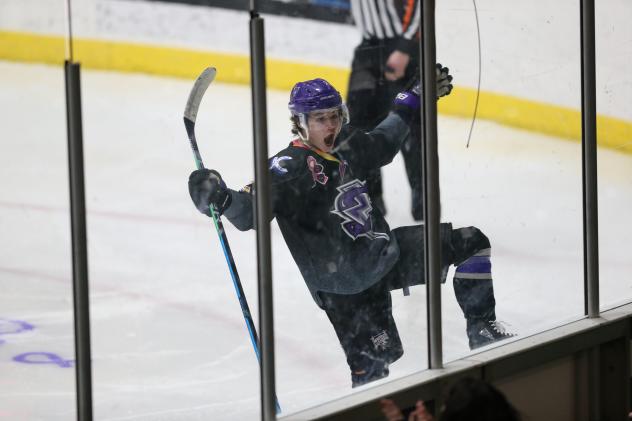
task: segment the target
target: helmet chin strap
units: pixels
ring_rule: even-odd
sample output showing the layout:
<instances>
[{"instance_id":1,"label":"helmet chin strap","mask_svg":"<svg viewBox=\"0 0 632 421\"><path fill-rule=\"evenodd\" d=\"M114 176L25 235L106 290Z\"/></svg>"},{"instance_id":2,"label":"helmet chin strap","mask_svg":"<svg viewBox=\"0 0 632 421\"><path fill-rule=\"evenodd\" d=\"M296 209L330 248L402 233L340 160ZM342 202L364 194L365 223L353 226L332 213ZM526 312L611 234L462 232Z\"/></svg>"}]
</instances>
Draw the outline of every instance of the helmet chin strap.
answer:
<instances>
[{"instance_id":1,"label":"helmet chin strap","mask_svg":"<svg viewBox=\"0 0 632 421\"><path fill-rule=\"evenodd\" d=\"M307 122L307 116L302 113L298 115L299 119L299 127L298 134L300 138L303 142L307 144L308 142L309 134Z\"/></svg>"}]
</instances>

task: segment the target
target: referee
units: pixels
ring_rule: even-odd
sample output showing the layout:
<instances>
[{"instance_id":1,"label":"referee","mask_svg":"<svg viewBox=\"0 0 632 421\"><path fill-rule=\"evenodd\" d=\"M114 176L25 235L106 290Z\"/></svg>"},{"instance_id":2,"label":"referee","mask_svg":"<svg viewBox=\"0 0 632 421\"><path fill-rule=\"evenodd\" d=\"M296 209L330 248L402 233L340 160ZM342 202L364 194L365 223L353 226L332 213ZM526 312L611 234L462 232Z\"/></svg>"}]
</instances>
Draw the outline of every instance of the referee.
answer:
<instances>
[{"instance_id":1,"label":"referee","mask_svg":"<svg viewBox=\"0 0 632 421\"><path fill-rule=\"evenodd\" d=\"M417 75L419 51L420 21L419 0L351 0L351 9L355 24L362 35L362 42L355 48L348 90L347 104L350 115L350 125L366 131L372 130L388 113L395 95L404 89L407 83ZM412 215L415 221L422 220L421 144L420 135L417 129L403 144L402 149L406 170L412 193ZM387 214L382 194L381 172L378 168L367 180L368 191L374 207Z\"/></svg>"}]
</instances>

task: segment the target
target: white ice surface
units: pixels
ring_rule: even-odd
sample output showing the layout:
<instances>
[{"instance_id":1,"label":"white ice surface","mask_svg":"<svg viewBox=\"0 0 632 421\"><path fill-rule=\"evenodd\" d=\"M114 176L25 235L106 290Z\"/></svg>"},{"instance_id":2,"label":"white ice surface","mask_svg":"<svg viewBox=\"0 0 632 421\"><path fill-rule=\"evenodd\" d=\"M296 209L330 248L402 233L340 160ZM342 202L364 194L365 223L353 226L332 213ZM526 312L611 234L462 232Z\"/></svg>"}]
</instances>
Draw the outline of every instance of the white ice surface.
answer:
<instances>
[{"instance_id":1,"label":"white ice surface","mask_svg":"<svg viewBox=\"0 0 632 421\"><path fill-rule=\"evenodd\" d=\"M221 249L211 222L193 209L185 183L194 165L182 122L182 112L192 81L91 71L82 72L83 117L89 242L94 409L97 420L196 420L257 419L259 410L258 368ZM0 420L66 420L75 418L74 370L57 364L28 364L13 360L47 361L45 356L25 353L46 352L70 361L74 358L64 85L62 68L0 62L0 105L2 109L0 167ZM442 217L458 226L477 225L492 239L497 315L523 337L582 316L581 145L478 121L469 150L465 148L469 120L439 117ZM324 314L313 302L283 242L276 223L271 224L273 241L277 392L285 414L351 393L344 355ZM632 300L632 281L623 276L631 271L629 239L632 235L632 156L599 149L601 303L604 308ZM250 95L248 87L215 83L209 89L198 115L198 142L206 164L219 170L231 187L238 188L253 179ZM406 353L392 368L389 380L426 367L425 288L413 287L410 298L394 292L394 312ZM256 316L256 265L254 232L240 233L226 222L227 233L252 312ZM384 171L385 195L392 227L411 224L409 190L400 156ZM442 289L445 361L468 355L464 323L449 280ZM289 142L285 92L267 93L271 154ZM28 322L34 329L11 333L19 327L16 321Z\"/></svg>"}]
</instances>

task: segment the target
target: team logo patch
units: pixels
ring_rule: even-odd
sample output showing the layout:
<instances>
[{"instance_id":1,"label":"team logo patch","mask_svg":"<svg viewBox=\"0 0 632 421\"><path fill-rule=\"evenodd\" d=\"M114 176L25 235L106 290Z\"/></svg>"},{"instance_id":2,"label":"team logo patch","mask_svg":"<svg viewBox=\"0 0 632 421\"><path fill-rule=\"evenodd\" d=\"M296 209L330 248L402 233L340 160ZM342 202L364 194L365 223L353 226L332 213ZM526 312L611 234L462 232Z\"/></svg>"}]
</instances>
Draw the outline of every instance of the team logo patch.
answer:
<instances>
[{"instance_id":1,"label":"team logo patch","mask_svg":"<svg viewBox=\"0 0 632 421\"><path fill-rule=\"evenodd\" d=\"M307 156L307 165L310 172L314 181L314 185L317 183L324 185L328 182L328 176L324 174L324 167L316 161L316 159L312 156Z\"/></svg>"},{"instance_id":2,"label":"team logo patch","mask_svg":"<svg viewBox=\"0 0 632 421\"><path fill-rule=\"evenodd\" d=\"M386 350L388 346L389 338L390 340L388 333L384 330L382 330L382 331L375 335L371 337L371 340L375 349L378 350Z\"/></svg>"},{"instance_id":3,"label":"team logo patch","mask_svg":"<svg viewBox=\"0 0 632 421\"><path fill-rule=\"evenodd\" d=\"M370 214L373 208L372 208L365 182L355 179L336 188L339 192L334 201L334 208L331 212L339 216L343 219L341 226L344 232L354 240L360 237L366 237L372 240L380 238L388 240L389 236L384 233L374 233L372 221Z\"/></svg>"},{"instance_id":4,"label":"team logo patch","mask_svg":"<svg viewBox=\"0 0 632 421\"><path fill-rule=\"evenodd\" d=\"M275 156L269 161L270 165L269 169L273 172L279 175L287 174L288 170L282 166L281 165L282 162L286 160L291 160L292 158L288 156Z\"/></svg>"}]
</instances>

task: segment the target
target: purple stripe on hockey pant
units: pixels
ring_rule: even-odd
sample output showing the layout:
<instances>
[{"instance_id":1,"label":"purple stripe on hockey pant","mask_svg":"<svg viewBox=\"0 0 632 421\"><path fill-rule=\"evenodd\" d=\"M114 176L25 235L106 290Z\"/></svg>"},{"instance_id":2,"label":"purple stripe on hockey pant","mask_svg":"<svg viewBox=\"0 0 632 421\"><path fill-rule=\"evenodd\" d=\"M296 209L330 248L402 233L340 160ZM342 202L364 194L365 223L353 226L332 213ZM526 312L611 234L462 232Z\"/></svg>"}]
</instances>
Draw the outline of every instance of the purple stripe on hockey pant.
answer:
<instances>
[{"instance_id":1,"label":"purple stripe on hockey pant","mask_svg":"<svg viewBox=\"0 0 632 421\"><path fill-rule=\"evenodd\" d=\"M456 273L491 273L491 262L489 256L472 256L464 262L459 265L456 269Z\"/></svg>"}]
</instances>

